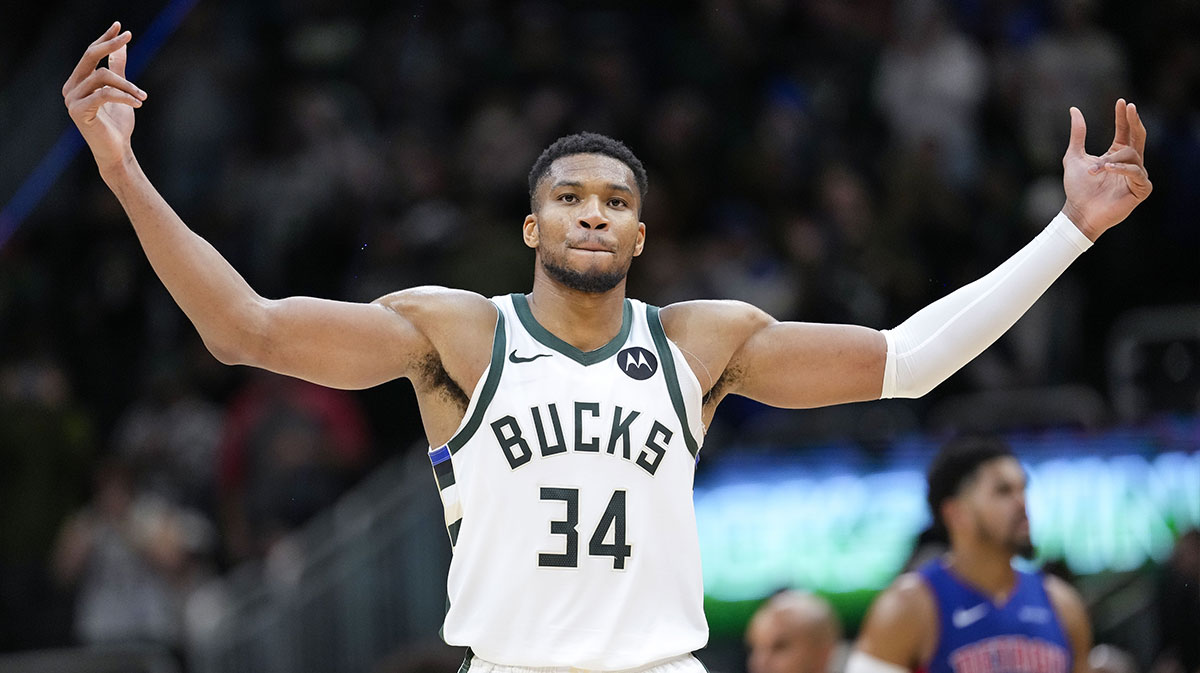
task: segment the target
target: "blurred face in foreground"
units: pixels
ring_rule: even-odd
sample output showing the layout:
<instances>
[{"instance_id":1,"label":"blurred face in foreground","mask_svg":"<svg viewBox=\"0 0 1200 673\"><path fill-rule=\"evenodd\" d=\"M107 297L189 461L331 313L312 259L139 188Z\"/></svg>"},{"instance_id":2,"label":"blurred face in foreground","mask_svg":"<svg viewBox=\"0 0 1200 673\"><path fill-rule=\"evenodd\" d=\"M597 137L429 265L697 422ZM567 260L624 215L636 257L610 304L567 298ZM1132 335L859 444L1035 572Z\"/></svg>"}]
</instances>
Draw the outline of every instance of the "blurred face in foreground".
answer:
<instances>
[{"instance_id":1,"label":"blurred face in foreground","mask_svg":"<svg viewBox=\"0 0 1200 673\"><path fill-rule=\"evenodd\" d=\"M536 189L536 211L527 217L523 226L524 239L527 245L537 250L537 265L548 277L570 289L590 293L602 293L621 285L626 277L633 257L641 254L645 236L645 225L639 221L640 198L632 170L619 160L602 154L576 154L561 157L553 162Z\"/></svg>"},{"instance_id":2,"label":"blurred face in foreground","mask_svg":"<svg viewBox=\"0 0 1200 673\"><path fill-rule=\"evenodd\" d=\"M818 604L818 599L771 601L756 613L746 631L747 669L750 673L826 673L837 639L835 628L830 622L833 618L826 605Z\"/></svg>"}]
</instances>

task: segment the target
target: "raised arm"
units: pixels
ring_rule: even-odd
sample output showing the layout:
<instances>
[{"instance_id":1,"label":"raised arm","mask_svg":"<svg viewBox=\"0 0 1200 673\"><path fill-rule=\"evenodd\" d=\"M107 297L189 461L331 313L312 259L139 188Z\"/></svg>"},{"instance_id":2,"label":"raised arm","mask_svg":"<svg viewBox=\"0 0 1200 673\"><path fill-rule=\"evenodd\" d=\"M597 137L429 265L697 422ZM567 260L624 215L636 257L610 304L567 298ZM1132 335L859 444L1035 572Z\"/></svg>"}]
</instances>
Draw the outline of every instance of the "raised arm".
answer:
<instances>
[{"instance_id":1,"label":"raised arm","mask_svg":"<svg viewBox=\"0 0 1200 673\"><path fill-rule=\"evenodd\" d=\"M495 320L483 297L463 292L418 290L388 296L368 305L300 297L272 300L260 297L214 247L187 227L151 184L136 160L131 145L135 109L141 106L147 95L125 78L126 47L131 37L115 23L86 50L62 90L71 117L93 153L101 175L126 211L151 265L172 296L197 329L210 351L224 363L256 366L337 388L362 388L407 375L435 350L417 310L468 311L475 318ZM108 67L96 67L107 57Z\"/></svg>"},{"instance_id":2,"label":"raised arm","mask_svg":"<svg viewBox=\"0 0 1200 673\"><path fill-rule=\"evenodd\" d=\"M736 393L774 406L802 408L889 397L920 397L986 349L1020 318L1060 274L1105 231L1123 220L1152 190L1142 159L1147 134L1134 106L1117 100L1114 142L1103 156L1088 155L1084 149L1086 130L1082 113L1071 107L1071 139L1063 160L1066 201L1060 214L1028 245L984 277L929 305L892 330L878 331L862 327L778 322L753 307L727 302L695 302L663 310L664 327L682 346L708 395L705 408L708 415L725 394Z\"/></svg>"}]
</instances>

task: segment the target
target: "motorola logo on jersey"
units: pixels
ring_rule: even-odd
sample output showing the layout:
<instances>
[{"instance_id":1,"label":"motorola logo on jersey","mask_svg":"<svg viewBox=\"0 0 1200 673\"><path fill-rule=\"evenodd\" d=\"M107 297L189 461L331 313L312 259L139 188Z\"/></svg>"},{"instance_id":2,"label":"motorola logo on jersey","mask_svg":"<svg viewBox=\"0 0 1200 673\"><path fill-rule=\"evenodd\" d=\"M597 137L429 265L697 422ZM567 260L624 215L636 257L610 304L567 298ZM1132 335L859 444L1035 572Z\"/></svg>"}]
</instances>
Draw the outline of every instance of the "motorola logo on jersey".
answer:
<instances>
[{"instance_id":1,"label":"motorola logo on jersey","mask_svg":"<svg viewBox=\"0 0 1200 673\"><path fill-rule=\"evenodd\" d=\"M636 380L645 380L654 375L658 368L658 363L654 354L645 348L637 347L630 347L619 352L616 361L622 372Z\"/></svg>"}]
</instances>

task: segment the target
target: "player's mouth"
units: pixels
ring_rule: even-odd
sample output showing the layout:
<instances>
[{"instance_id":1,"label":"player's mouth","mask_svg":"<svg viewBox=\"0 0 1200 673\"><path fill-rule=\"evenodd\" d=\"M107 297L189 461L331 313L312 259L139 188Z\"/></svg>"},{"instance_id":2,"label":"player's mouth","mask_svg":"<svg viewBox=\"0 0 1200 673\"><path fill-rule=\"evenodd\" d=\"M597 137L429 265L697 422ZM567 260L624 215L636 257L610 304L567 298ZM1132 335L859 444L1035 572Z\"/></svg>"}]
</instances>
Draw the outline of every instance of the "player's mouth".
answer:
<instances>
[{"instance_id":1,"label":"player's mouth","mask_svg":"<svg viewBox=\"0 0 1200 673\"><path fill-rule=\"evenodd\" d=\"M613 250L600 244L594 243L584 243L576 245L568 245L569 249L571 249L585 252L604 253L614 254Z\"/></svg>"}]
</instances>

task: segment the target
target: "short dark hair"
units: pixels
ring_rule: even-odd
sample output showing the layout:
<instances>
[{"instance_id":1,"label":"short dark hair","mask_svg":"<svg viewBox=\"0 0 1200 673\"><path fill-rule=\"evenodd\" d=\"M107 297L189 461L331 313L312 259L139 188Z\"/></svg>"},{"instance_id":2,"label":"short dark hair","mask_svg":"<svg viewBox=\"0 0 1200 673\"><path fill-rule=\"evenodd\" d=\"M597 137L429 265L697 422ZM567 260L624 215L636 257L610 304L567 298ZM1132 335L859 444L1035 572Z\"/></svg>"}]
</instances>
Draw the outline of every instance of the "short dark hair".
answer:
<instances>
[{"instance_id":1,"label":"short dark hair","mask_svg":"<svg viewBox=\"0 0 1200 673\"><path fill-rule=\"evenodd\" d=\"M528 178L531 208L535 207L535 193L538 185L548 172L552 163L561 157L579 154L599 154L608 156L620 161L630 168L633 173L640 197L643 201L648 190L648 179L646 171L642 163L626 145L619 141L604 135L590 132L582 132L575 134L561 137L544 150L533 165Z\"/></svg>"},{"instance_id":2,"label":"short dark hair","mask_svg":"<svg viewBox=\"0 0 1200 673\"><path fill-rule=\"evenodd\" d=\"M995 459L1005 457L1016 457L1011 449L1003 440L993 437L970 436L958 438L946 444L932 461L927 474L928 492L928 502L933 518L933 529L944 536L947 532L941 513L941 506L948 499L957 495L965 484L973 478L981 465Z\"/></svg>"}]
</instances>

